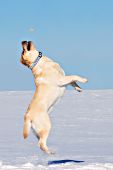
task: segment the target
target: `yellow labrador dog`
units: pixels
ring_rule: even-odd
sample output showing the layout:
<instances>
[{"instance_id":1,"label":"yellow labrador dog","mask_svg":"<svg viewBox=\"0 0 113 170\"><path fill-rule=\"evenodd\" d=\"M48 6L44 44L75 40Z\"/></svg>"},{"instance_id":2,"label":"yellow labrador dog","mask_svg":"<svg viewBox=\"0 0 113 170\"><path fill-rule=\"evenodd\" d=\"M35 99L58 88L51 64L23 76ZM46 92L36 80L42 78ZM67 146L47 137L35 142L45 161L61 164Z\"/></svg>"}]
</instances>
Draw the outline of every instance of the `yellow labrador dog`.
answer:
<instances>
[{"instance_id":1,"label":"yellow labrador dog","mask_svg":"<svg viewBox=\"0 0 113 170\"><path fill-rule=\"evenodd\" d=\"M48 114L52 109L52 108L55 103L64 93L65 87L68 85L72 85L77 91L81 91L81 89L77 84L76 82L86 83L87 79L76 75L66 76L63 70L58 63L55 62L47 57L42 55L42 53L37 50L36 49L34 45L31 41L27 42L28 41L23 41L22 44L23 51L21 57L21 63L30 68L34 76L35 84L36 86L36 90L31 102L24 117L24 125L23 134L24 138L27 138L29 134L30 128L32 128L39 140L38 145L42 150L49 154L52 153L47 146L46 142L51 128L51 122Z\"/></svg>"}]
</instances>

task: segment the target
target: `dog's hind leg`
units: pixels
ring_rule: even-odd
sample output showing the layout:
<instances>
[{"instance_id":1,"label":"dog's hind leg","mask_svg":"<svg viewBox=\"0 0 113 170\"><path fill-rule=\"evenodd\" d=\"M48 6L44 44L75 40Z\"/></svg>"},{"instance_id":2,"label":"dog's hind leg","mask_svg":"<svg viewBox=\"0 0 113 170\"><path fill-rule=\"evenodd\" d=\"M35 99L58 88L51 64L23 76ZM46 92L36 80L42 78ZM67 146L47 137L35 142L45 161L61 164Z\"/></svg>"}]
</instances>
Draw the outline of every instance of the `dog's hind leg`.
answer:
<instances>
[{"instance_id":1,"label":"dog's hind leg","mask_svg":"<svg viewBox=\"0 0 113 170\"><path fill-rule=\"evenodd\" d=\"M39 134L39 140L38 145L40 148L40 149L49 154L53 154L52 153L47 146L47 144L46 144L49 133L49 130L44 129L40 131Z\"/></svg>"},{"instance_id":2,"label":"dog's hind leg","mask_svg":"<svg viewBox=\"0 0 113 170\"><path fill-rule=\"evenodd\" d=\"M40 149L49 154L53 154L52 153L47 146L46 141L47 143L47 139L51 129L51 123L49 118L48 113L41 113L39 117L33 121L32 122L33 126L32 126L34 130L37 135L39 140L38 145L40 148Z\"/></svg>"},{"instance_id":3,"label":"dog's hind leg","mask_svg":"<svg viewBox=\"0 0 113 170\"><path fill-rule=\"evenodd\" d=\"M87 81L87 79L79 76L73 75L71 76L62 76L59 80L58 85L61 86L65 86L70 84L74 82L78 82L77 81L82 83L86 83Z\"/></svg>"}]
</instances>

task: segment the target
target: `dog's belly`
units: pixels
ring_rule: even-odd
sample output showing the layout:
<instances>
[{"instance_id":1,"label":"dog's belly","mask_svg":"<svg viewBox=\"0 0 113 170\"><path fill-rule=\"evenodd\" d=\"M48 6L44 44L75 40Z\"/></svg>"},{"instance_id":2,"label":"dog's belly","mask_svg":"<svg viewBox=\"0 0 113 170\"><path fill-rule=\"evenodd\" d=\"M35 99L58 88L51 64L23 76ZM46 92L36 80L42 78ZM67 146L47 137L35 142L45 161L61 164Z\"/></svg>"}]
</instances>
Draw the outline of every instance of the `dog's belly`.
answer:
<instances>
[{"instance_id":1,"label":"dog's belly","mask_svg":"<svg viewBox=\"0 0 113 170\"><path fill-rule=\"evenodd\" d=\"M58 100L63 96L65 89L65 87L54 87L56 88L52 89L51 94L49 95L47 100L48 100L47 104L48 102L48 109L49 113L52 109L52 108L57 101Z\"/></svg>"}]
</instances>

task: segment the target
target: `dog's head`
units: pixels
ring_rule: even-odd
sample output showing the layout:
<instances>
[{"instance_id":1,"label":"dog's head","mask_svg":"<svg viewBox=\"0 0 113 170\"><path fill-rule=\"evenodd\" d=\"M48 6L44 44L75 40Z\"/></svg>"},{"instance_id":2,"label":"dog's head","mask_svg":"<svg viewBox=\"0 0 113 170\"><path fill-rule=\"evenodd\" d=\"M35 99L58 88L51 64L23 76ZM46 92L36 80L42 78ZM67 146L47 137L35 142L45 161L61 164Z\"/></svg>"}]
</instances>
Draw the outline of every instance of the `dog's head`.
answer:
<instances>
[{"instance_id":1,"label":"dog's head","mask_svg":"<svg viewBox=\"0 0 113 170\"><path fill-rule=\"evenodd\" d=\"M21 57L20 62L26 66L30 67L31 65L36 59L39 53L36 49L32 41L27 41L29 42L25 41L22 41L22 47L23 49Z\"/></svg>"}]
</instances>

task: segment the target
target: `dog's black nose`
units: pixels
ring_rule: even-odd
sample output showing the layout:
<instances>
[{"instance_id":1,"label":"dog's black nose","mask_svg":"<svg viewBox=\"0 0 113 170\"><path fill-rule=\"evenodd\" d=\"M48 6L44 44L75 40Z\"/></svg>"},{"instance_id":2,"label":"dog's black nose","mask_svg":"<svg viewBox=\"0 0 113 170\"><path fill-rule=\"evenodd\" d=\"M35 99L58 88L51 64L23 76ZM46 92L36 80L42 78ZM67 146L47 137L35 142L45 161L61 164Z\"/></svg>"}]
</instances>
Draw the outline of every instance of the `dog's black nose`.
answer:
<instances>
[{"instance_id":1,"label":"dog's black nose","mask_svg":"<svg viewBox=\"0 0 113 170\"><path fill-rule=\"evenodd\" d=\"M22 45L26 44L27 46L27 41L22 41Z\"/></svg>"},{"instance_id":2,"label":"dog's black nose","mask_svg":"<svg viewBox=\"0 0 113 170\"><path fill-rule=\"evenodd\" d=\"M22 45L23 51L27 51L27 47L28 43L27 41L22 41Z\"/></svg>"}]
</instances>

